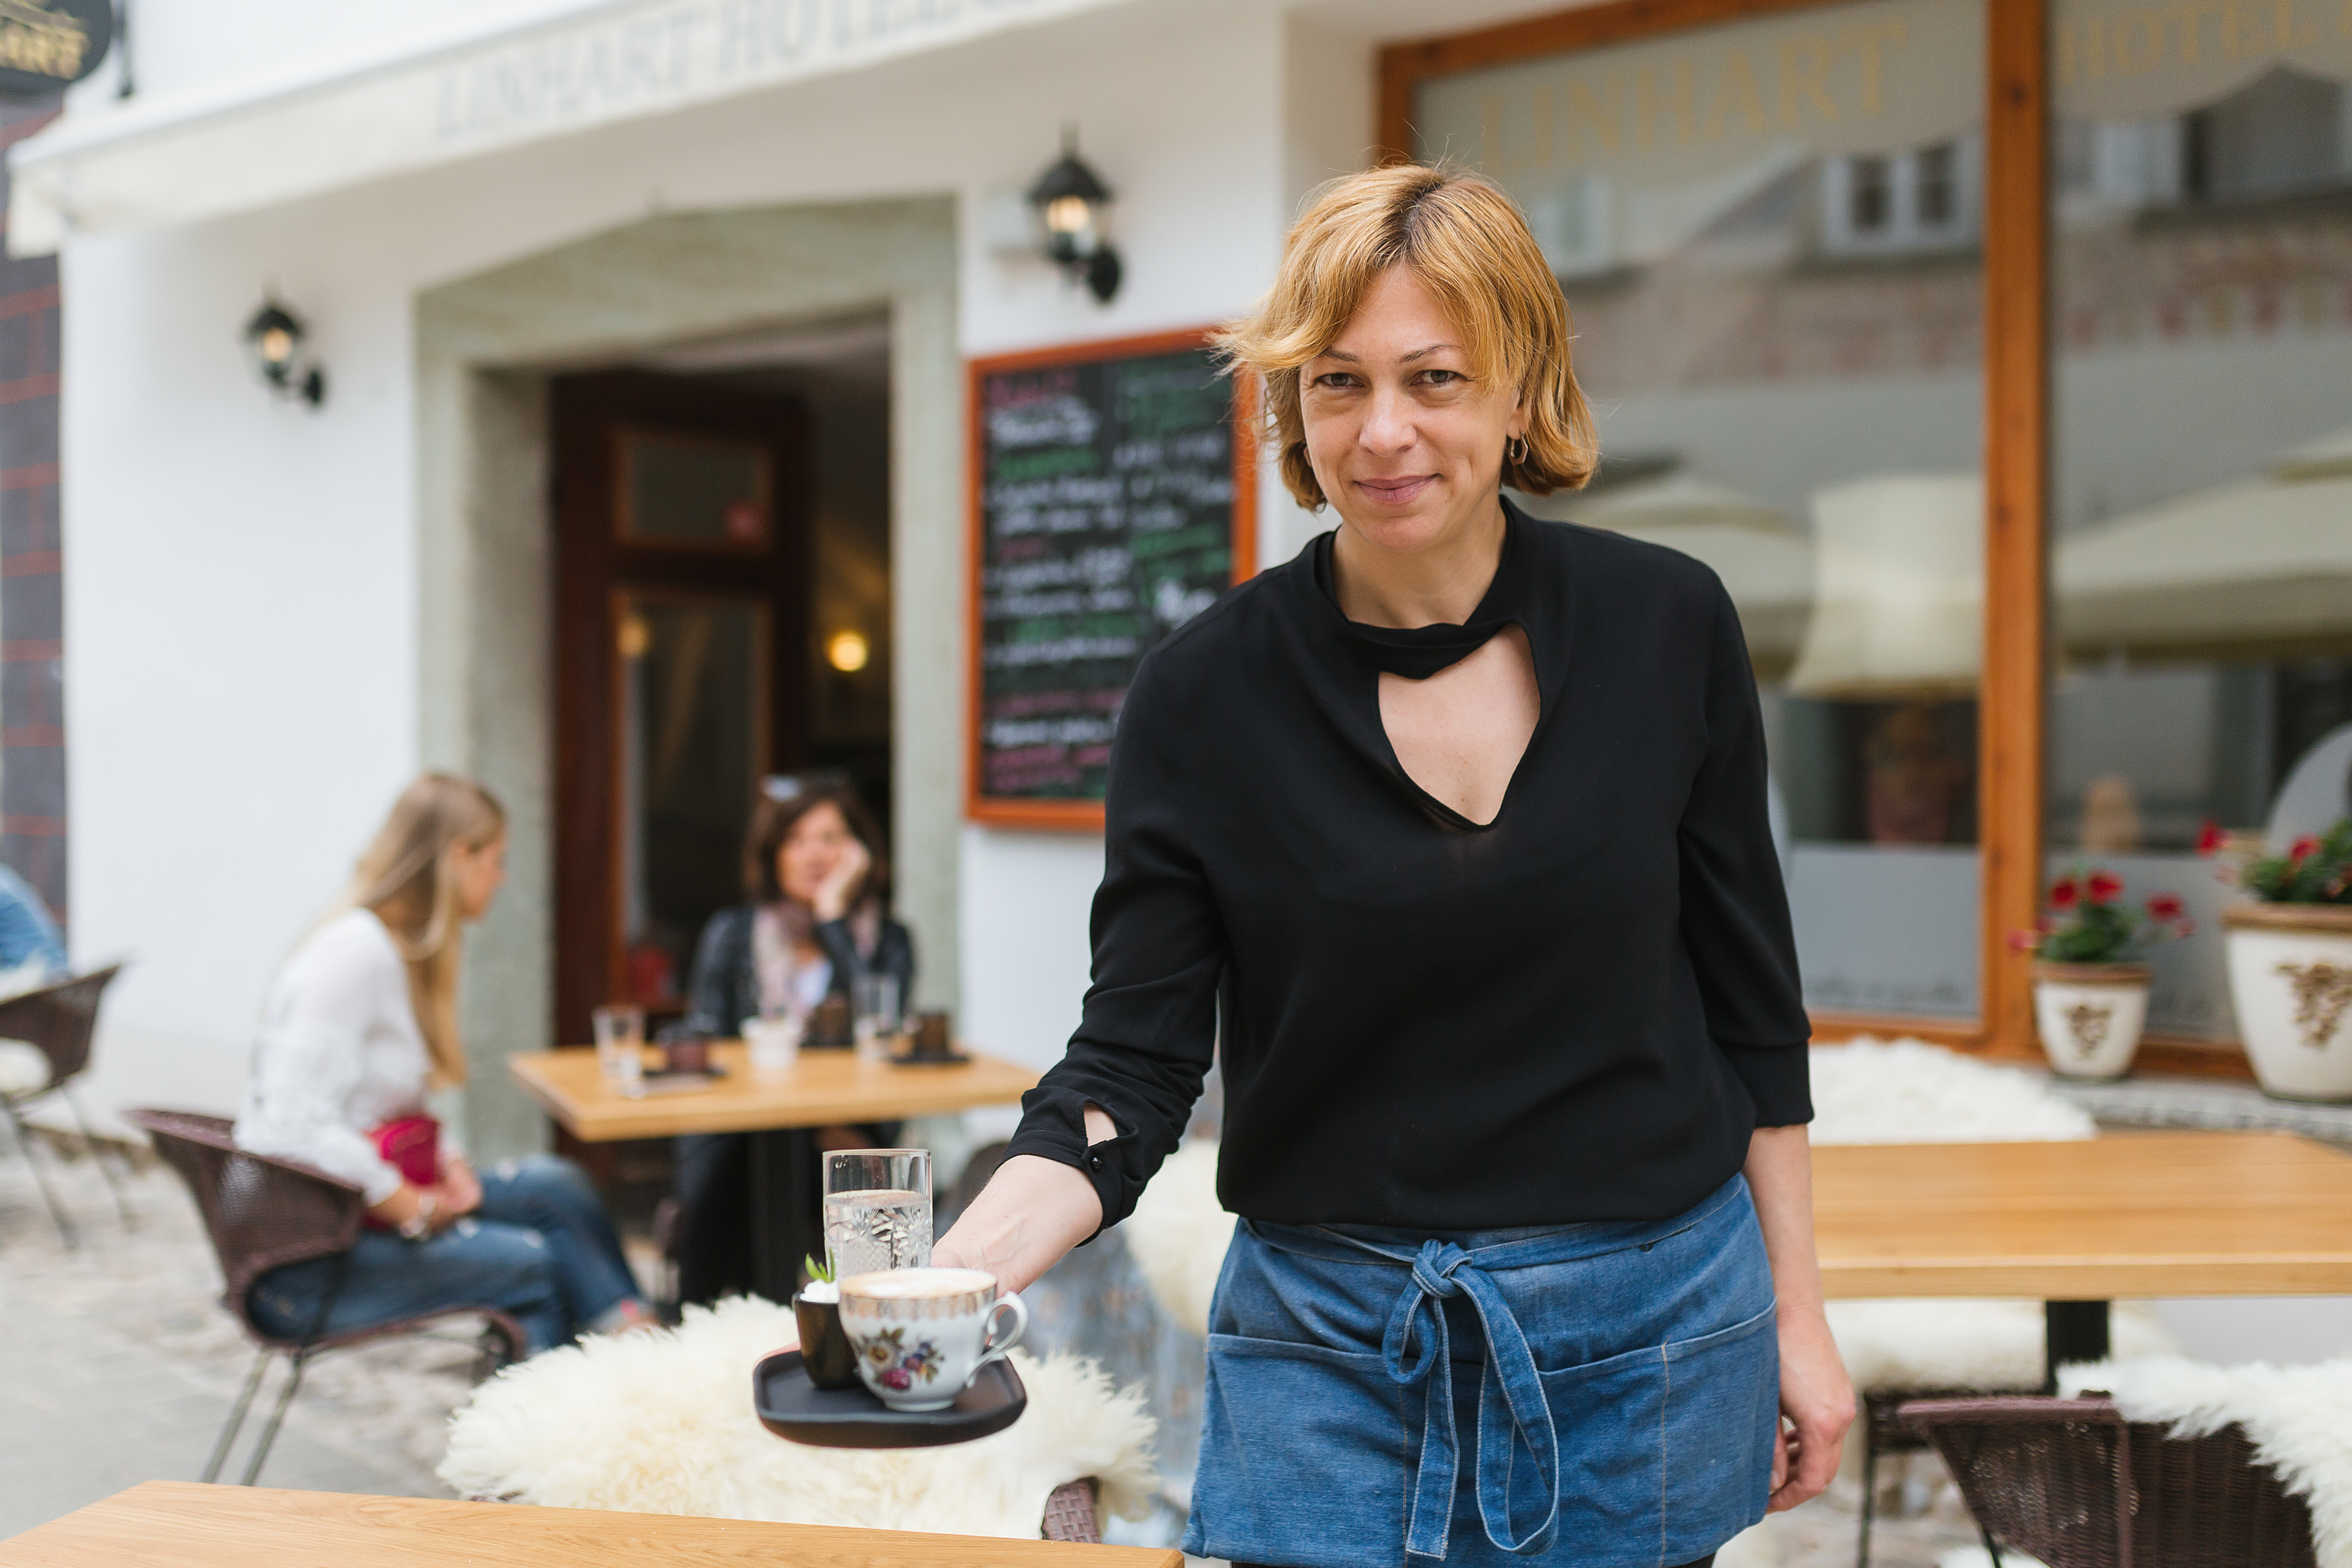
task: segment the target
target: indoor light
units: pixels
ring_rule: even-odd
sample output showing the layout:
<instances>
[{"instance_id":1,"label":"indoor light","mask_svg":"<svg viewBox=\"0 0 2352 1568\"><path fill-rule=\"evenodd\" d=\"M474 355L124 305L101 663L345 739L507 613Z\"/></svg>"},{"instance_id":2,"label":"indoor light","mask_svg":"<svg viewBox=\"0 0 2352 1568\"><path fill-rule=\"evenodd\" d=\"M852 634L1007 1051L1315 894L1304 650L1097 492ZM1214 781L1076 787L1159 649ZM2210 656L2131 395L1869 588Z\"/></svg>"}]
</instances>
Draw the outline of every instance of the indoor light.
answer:
<instances>
[{"instance_id":1,"label":"indoor light","mask_svg":"<svg viewBox=\"0 0 2352 1568\"><path fill-rule=\"evenodd\" d=\"M1077 155L1076 130L1066 130L1063 156L1033 184L1026 198L1038 216L1045 230L1045 255L1074 279L1084 282L1100 302L1108 302L1119 288L1123 263L1105 235L1105 220L1113 195L1097 174Z\"/></svg>"},{"instance_id":2,"label":"indoor light","mask_svg":"<svg viewBox=\"0 0 2352 1568\"><path fill-rule=\"evenodd\" d=\"M870 652L868 642L863 635L854 630L844 630L834 635L827 643L827 658L834 668L844 673L853 673L861 669L867 664Z\"/></svg>"},{"instance_id":3,"label":"indoor light","mask_svg":"<svg viewBox=\"0 0 2352 1568\"><path fill-rule=\"evenodd\" d=\"M274 297L268 297L247 324L242 336L263 383L279 396L299 397L316 409L326 395L323 369L313 363L306 366L300 363L301 347L307 333L303 322Z\"/></svg>"}]
</instances>

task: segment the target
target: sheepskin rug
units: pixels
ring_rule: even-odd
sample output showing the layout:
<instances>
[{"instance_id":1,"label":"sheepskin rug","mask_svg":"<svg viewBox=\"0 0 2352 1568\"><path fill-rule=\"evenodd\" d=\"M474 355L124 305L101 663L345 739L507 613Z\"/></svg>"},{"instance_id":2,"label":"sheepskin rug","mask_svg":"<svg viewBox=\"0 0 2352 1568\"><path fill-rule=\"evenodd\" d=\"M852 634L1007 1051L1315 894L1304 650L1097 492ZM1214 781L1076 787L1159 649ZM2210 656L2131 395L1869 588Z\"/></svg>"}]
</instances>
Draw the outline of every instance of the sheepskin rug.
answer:
<instances>
[{"instance_id":1,"label":"sheepskin rug","mask_svg":"<svg viewBox=\"0 0 2352 1568\"><path fill-rule=\"evenodd\" d=\"M2276 1472L2287 1491L2305 1500L2311 1511L2317 1560L2322 1568L2352 1568L2352 1360L2283 1367L2262 1363L2221 1367L2175 1356L2119 1359L2066 1368L2061 1378L2061 1392L2073 1396L2087 1390L2106 1390L2128 1421L2168 1424L2176 1437L2201 1437L2233 1424L2242 1427L2260 1461Z\"/></svg>"},{"instance_id":2,"label":"sheepskin rug","mask_svg":"<svg viewBox=\"0 0 2352 1568\"><path fill-rule=\"evenodd\" d=\"M1168 1159L1138 1200L1134 1212L1121 1230L1131 1256L1161 1309L1177 1323L1197 1336L1207 1335L1211 1301L1234 1231L1236 1216L1222 1208L1214 1193L1219 1144L1215 1140L1197 1139L1187 1142Z\"/></svg>"},{"instance_id":3,"label":"sheepskin rug","mask_svg":"<svg viewBox=\"0 0 2352 1568\"><path fill-rule=\"evenodd\" d=\"M1013 1354L1030 1402L1022 1419L1003 1433L973 1443L928 1450L855 1451L803 1447L779 1439L760 1425L751 1408L751 1370L762 1356L798 1342L790 1307L739 1297L709 1309L689 1308L679 1329L602 1337L540 1354L499 1374L454 1414L439 1477L460 1495L552 1506L1030 1539L1037 1538L1048 1493L1074 1479L1097 1478L1105 1510L1133 1519L1148 1513L1158 1479L1150 1458L1155 1424L1136 1390L1117 1391L1091 1360Z\"/></svg>"},{"instance_id":4,"label":"sheepskin rug","mask_svg":"<svg viewBox=\"0 0 2352 1568\"><path fill-rule=\"evenodd\" d=\"M2066 1141L2093 1138L2096 1126L2085 1110L2053 1093L2036 1075L2013 1068L1997 1066L1912 1038L1885 1041L1860 1037L1845 1044L1811 1049L1811 1083L1816 1115L1810 1135L1815 1144L1856 1144Z\"/></svg>"}]
</instances>

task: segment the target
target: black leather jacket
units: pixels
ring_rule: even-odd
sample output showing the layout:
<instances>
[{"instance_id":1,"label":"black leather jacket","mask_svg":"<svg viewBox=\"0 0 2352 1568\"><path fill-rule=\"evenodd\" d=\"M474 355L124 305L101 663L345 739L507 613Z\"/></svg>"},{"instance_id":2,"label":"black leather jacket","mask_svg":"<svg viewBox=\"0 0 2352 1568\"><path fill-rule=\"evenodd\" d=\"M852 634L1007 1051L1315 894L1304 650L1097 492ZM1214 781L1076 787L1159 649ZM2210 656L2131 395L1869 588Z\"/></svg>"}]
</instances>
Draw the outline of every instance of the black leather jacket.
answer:
<instances>
[{"instance_id":1,"label":"black leather jacket","mask_svg":"<svg viewBox=\"0 0 2352 1568\"><path fill-rule=\"evenodd\" d=\"M688 981L686 1026L698 1033L731 1037L743 1019L759 1016L760 991L753 948L753 930L758 906L750 901L725 909L710 918L698 942ZM854 978L873 973L896 977L903 1007L912 1008L915 956L910 933L900 921L885 917L871 952L859 952L847 919L818 924L813 934L833 968L827 995L850 996Z\"/></svg>"}]
</instances>

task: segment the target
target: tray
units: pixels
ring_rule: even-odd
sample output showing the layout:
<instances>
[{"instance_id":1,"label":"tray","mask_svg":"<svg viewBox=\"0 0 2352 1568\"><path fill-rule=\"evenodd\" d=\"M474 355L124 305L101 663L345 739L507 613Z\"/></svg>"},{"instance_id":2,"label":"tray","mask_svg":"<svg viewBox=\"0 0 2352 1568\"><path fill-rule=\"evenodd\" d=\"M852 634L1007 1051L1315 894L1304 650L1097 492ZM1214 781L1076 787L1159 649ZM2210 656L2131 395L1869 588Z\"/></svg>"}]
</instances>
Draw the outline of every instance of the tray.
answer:
<instances>
[{"instance_id":1,"label":"tray","mask_svg":"<svg viewBox=\"0 0 2352 1568\"><path fill-rule=\"evenodd\" d=\"M780 1437L809 1446L867 1449L948 1446L990 1436L1013 1424L1026 1408L1025 1389L1016 1373L1003 1360L986 1364L949 1409L929 1412L894 1412L862 1386L841 1390L818 1389L806 1379L799 1349L771 1353L757 1364L753 1380L755 1410L763 1426Z\"/></svg>"}]
</instances>

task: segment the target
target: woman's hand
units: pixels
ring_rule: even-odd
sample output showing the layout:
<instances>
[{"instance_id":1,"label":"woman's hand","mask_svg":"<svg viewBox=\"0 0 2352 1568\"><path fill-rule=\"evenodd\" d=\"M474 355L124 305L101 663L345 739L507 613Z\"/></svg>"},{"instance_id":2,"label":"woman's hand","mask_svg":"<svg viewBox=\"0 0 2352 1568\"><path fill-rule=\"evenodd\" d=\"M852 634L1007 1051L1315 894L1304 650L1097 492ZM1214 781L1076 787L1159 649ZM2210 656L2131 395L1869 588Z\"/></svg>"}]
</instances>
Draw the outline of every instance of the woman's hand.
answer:
<instances>
[{"instance_id":1,"label":"woman's hand","mask_svg":"<svg viewBox=\"0 0 2352 1568\"><path fill-rule=\"evenodd\" d=\"M811 903L814 914L821 923L842 919L848 911L850 901L871 866L871 853L854 837L850 837L837 858L820 881Z\"/></svg>"},{"instance_id":2,"label":"woman's hand","mask_svg":"<svg viewBox=\"0 0 2352 1568\"><path fill-rule=\"evenodd\" d=\"M1803 1125L1757 1128L1744 1168L1766 1246L1776 1299L1780 1373L1780 1407L1783 1421L1777 1426L1769 1510L1776 1512L1795 1507L1823 1492L1837 1470L1844 1436L1855 1417L1854 1393L1826 1321L1813 1234L1809 1140Z\"/></svg>"},{"instance_id":3,"label":"woman's hand","mask_svg":"<svg viewBox=\"0 0 2352 1568\"><path fill-rule=\"evenodd\" d=\"M478 1176L464 1156L452 1153L442 1162L438 1215L450 1221L479 1209L483 1195Z\"/></svg>"},{"instance_id":4,"label":"woman's hand","mask_svg":"<svg viewBox=\"0 0 2352 1568\"><path fill-rule=\"evenodd\" d=\"M1822 1312L1816 1309L1780 1313L1779 1326L1780 1382L1780 1406L1784 1421L1777 1432L1769 1510L1780 1511L1795 1507L1823 1492L1836 1474L1844 1437L1856 1415L1855 1394Z\"/></svg>"}]
</instances>

